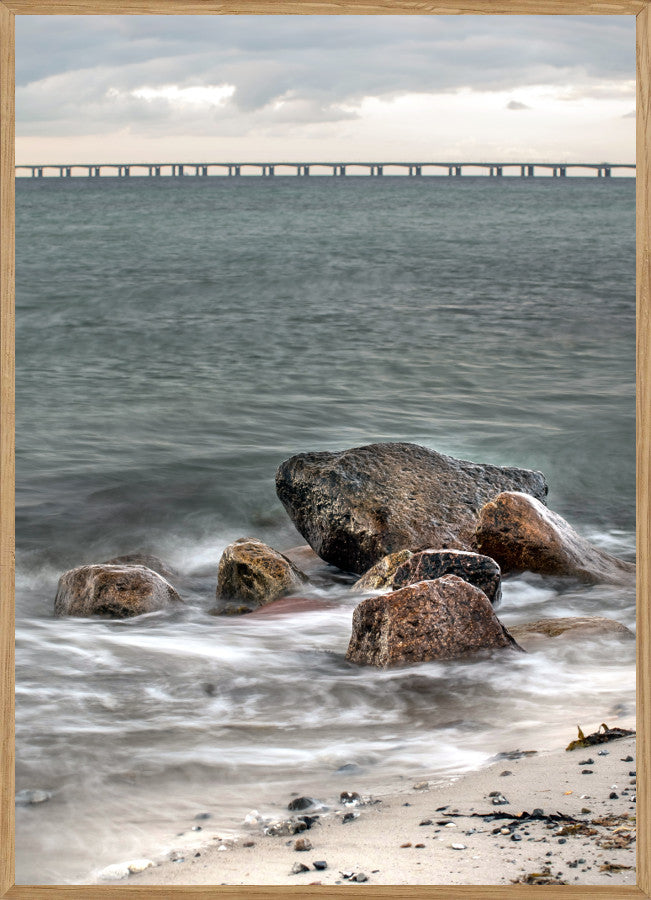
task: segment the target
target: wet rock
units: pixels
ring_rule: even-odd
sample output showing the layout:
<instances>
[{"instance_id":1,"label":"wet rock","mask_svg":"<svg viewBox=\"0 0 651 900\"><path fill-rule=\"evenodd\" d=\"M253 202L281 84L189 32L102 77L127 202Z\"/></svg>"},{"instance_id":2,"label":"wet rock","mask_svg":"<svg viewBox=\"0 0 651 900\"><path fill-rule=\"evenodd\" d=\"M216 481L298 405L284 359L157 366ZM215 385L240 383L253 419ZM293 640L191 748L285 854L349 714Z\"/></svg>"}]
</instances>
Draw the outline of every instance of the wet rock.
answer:
<instances>
[{"instance_id":1,"label":"wet rock","mask_svg":"<svg viewBox=\"0 0 651 900\"><path fill-rule=\"evenodd\" d=\"M224 551L219 564L218 575L217 600L232 600L250 607L247 611L271 602L302 585L306 581L306 577L288 558L257 539L242 538L229 545Z\"/></svg>"},{"instance_id":2,"label":"wet rock","mask_svg":"<svg viewBox=\"0 0 651 900\"><path fill-rule=\"evenodd\" d=\"M309 851L313 849L313 846L311 842L308 838L300 838L296 840L294 846L294 850L300 852Z\"/></svg>"},{"instance_id":3,"label":"wet rock","mask_svg":"<svg viewBox=\"0 0 651 900\"><path fill-rule=\"evenodd\" d=\"M37 789L25 789L16 793L15 800L16 805L36 805L46 802L51 799L52 795L49 791Z\"/></svg>"},{"instance_id":4,"label":"wet rock","mask_svg":"<svg viewBox=\"0 0 651 900\"><path fill-rule=\"evenodd\" d=\"M332 601L323 600L313 597L308 598L307 597L282 597L264 605L254 610L246 609L247 618L253 619L266 618L270 616L292 614L328 609L337 608L339 604Z\"/></svg>"},{"instance_id":5,"label":"wet rock","mask_svg":"<svg viewBox=\"0 0 651 900\"><path fill-rule=\"evenodd\" d=\"M160 575L167 580L172 581L178 576L178 572L159 558L151 554L139 553L134 553L115 557L104 562L102 565L128 565L126 566L140 565L150 569Z\"/></svg>"},{"instance_id":6,"label":"wet rock","mask_svg":"<svg viewBox=\"0 0 651 900\"><path fill-rule=\"evenodd\" d=\"M279 468L276 475L277 494L298 530L321 558L346 571L364 573L383 557L403 549L439 548L474 549L476 517L482 505L502 491L512 490L529 492L541 500L547 495L547 487L542 473L521 469L479 464L456 459L418 445L405 443L381 443L335 452L301 453L287 460Z\"/></svg>"},{"instance_id":7,"label":"wet rock","mask_svg":"<svg viewBox=\"0 0 651 900\"><path fill-rule=\"evenodd\" d=\"M542 640L553 638L558 638L566 640L595 637L603 635L618 635L627 636L633 639L634 635L625 625L609 618L596 617L564 617L543 619L533 622L509 626L509 630L513 637L526 649L537 644Z\"/></svg>"},{"instance_id":8,"label":"wet rock","mask_svg":"<svg viewBox=\"0 0 651 900\"><path fill-rule=\"evenodd\" d=\"M232 616L240 616L250 614L252 611L249 605L233 603L227 603L221 607L209 610L209 615Z\"/></svg>"},{"instance_id":9,"label":"wet rock","mask_svg":"<svg viewBox=\"0 0 651 900\"><path fill-rule=\"evenodd\" d=\"M265 834L272 836L290 836L304 831L308 829L308 825L300 818L296 817L292 817L286 820L274 822L265 826L264 830Z\"/></svg>"},{"instance_id":10,"label":"wet rock","mask_svg":"<svg viewBox=\"0 0 651 900\"><path fill-rule=\"evenodd\" d=\"M562 517L551 511L535 497L516 491L505 491L489 501L480 511L475 537L477 549L495 559L504 572L529 571L550 575L575 577L587 583L633 584L635 577L635 566L594 547L577 533Z\"/></svg>"},{"instance_id":11,"label":"wet rock","mask_svg":"<svg viewBox=\"0 0 651 900\"><path fill-rule=\"evenodd\" d=\"M353 585L352 590L357 592L361 592L371 590L377 590L392 586L393 577L400 566L412 557L413 553L409 550L401 550L394 553L384 556L373 566Z\"/></svg>"},{"instance_id":12,"label":"wet rock","mask_svg":"<svg viewBox=\"0 0 651 900\"><path fill-rule=\"evenodd\" d=\"M161 576L149 568L139 565L105 565L82 566L68 571L60 578L54 605L55 615L86 616L96 615L117 618L130 617L162 609L173 603L182 601L175 589Z\"/></svg>"},{"instance_id":13,"label":"wet rock","mask_svg":"<svg viewBox=\"0 0 651 900\"><path fill-rule=\"evenodd\" d=\"M311 807L319 805L319 801L313 798L305 797L299 797L293 799L289 802L287 807L289 811L298 811L307 809Z\"/></svg>"},{"instance_id":14,"label":"wet rock","mask_svg":"<svg viewBox=\"0 0 651 900\"><path fill-rule=\"evenodd\" d=\"M323 860L318 860L320 861L315 861L313 862L313 866L315 870L324 870L328 868L327 861Z\"/></svg>"},{"instance_id":15,"label":"wet rock","mask_svg":"<svg viewBox=\"0 0 651 900\"><path fill-rule=\"evenodd\" d=\"M353 615L353 631L346 657L352 663L388 667L439 659L448 659L467 656L480 650L511 647L519 649L518 645L496 616L486 595L480 590L457 576L451 575L432 581L426 581L411 585L394 592L364 600L356 608Z\"/></svg>"},{"instance_id":16,"label":"wet rock","mask_svg":"<svg viewBox=\"0 0 651 900\"><path fill-rule=\"evenodd\" d=\"M421 581L437 579L445 575L456 575L477 587L485 593L493 605L501 600L501 573L499 565L490 557L468 551L427 549L414 554L396 569L391 586L395 589Z\"/></svg>"}]
</instances>

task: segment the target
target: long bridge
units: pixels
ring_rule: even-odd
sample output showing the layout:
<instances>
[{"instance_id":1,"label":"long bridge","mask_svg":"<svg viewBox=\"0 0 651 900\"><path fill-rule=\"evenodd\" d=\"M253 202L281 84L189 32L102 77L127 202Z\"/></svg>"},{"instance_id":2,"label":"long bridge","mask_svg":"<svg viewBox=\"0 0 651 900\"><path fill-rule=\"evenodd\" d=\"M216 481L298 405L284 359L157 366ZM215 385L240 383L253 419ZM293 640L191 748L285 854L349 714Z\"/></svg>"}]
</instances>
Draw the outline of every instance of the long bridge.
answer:
<instances>
[{"instance_id":1,"label":"long bridge","mask_svg":"<svg viewBox=\"0 0 651 900\"><path fill-rule=\"evenodd\" d=\"M261 162L117 163L16 165L16 176L29 178L86 176L91 178L143 176L156 178L190 176L203 178L211 176L227 176L234 177L248 175L267 177L279 175L308 176L318 169L321 174L336 176L366 176L405 175L413 177L446 175L452 177L481 174L496 177L505 175L527 177L543 174L559 177L567 176L569 172L589 173L597 177L610 177L614 170L635 170L635 164L599 162L432 162L336 162Z\"/></svg>"}]
</instances>

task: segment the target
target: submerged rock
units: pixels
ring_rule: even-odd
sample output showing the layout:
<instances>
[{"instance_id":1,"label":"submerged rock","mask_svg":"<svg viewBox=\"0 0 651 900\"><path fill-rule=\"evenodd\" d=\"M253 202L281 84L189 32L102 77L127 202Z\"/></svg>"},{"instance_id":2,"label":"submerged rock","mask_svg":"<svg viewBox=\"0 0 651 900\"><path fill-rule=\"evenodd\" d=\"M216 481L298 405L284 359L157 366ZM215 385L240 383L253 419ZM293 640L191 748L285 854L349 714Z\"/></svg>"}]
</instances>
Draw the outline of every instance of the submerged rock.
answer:
<instances>
[{"instance_id":1,"label":"submerged rock","mask_svg":"<svg viewBox=\"0 0 651 900\"><path fill-rule=\"evenodd\" d=\"M242 538L226 547L219 563L217 592L217 600L233 600L246 605L242 612L249 612L253 609L273 601L304 583L308 579L288 558L259 540L247 538Z\"/></svg>"},{"instance_id":2,"label":"submerged rock","mask_svg":"<svg viewBox=\"0 0 651 900\"><path fill-rule=\"evenodd\" d=\"M290 458L279 467L276 476L277 494L298 530L323 559L346 571L362 574L384 556L405 549L420 549L426 547L472 549L477 515L483 504L503 490L527 491L541 500L548 494L544 475L529 470L474 463L456 459L418 445L406 443L381 443L335 452L303 453Z\"/></svg>"},{"instance_id":3,"label":"submerged rock","mask_svg":"<svg viewBox=\"0 0 651 900\"><path fill-rule=\"evenodd\" d=\"M534 497L520 492L506 491L494 498L481 509L477 526L475 539L478 549L496 560L504 572L529 571L543 574L574 577L589 583L633 584L635 577L635 565L617 558L593 546L583 538L559 515L551 511Z\"/></svg>"},{"instance_id":4,"label":"submerged rock","mask_svg":"<svg viewBox=\"0 0 651 900\"><path fill-rule=\"evenodd\" d=\"M54 605L55 615L86 616L96 615L117 618L126 618L162 609L175 602L182 602L176 590L161 576L149 568L139 565L135 566L100 564L79 567L68 571L60 578Z\"/></svg>"},{"instance_id":5,"label":"submerged rock","mask_svg":"<svg viewBox=\"0 0 651 900\"><path fill-rule=\"evenodd\" d=\"M36 805L46 802L51 799L52 793L48 791L40 789L25 789L16 793L15 798L15 805Z\"/></svg>"},{"instance_id":6,"label":"submerged rock","mask_svg":"<svg viewBox=\"0 0 651 900\"><path fill-rule=\"evenodd\" d=\"M484 592L493 605L501 600L501 571L499 565L491 557L467 551L427 549L415 554L397 569L390 585L395 589L421 581L434 580L448 574L456 575Z\"/></svg>"},{"instance_id":7,"label":"submerged rock","mask_svg":"<svg viewBox=\"0 0 651 900\"><path fill-rule=\"evenodd\" d=\"M462 657L487 649L511 647L521 649L496 616L488 599L484 592L455 575L448 575L433 581L423 581L391 593L366 599L356 607L353 617L353 631L346 657L350 662L381 667L389 667L434 660Z\"/></svg>"},{"instance_id":8,"label":"submerged rock","mask_svg":"<svg viewBox=\"0 0 651 900\"><path fill-rule=\"evenodd\" d=\"M619 635L634 638L633 632L620 622L604 617L563 617L542 619L534 622L514 625L509 627L510 634L525 648L541 640L559 637L563 639L568 639L606 635Z\"/></svg>"},{"instance_id":9,"label":"submerged rock","mask_svg":"<svg viewBox=\"0 0 651 900\"><path fill-rule=\"evenodd\" d=\"M373 566L353 585L352 590L358 592L381 589L392 586L392 581L397 569L414 555L411 550L401 550L394 553L384 556Z\"/></svg>"},{"instance_id":10,"label":"submerged rock","mask_svg":"<svg viewBox=\"0 0 651 900\"><path fill-rule=\"evenodd\" d=\"M339 604L333 601L323 600L313 597L292 597L282 597L252 611L246 610L248 618L266 618L269 616L292 614L328 609L338 608Z\"/></svg>"}]
</instances>

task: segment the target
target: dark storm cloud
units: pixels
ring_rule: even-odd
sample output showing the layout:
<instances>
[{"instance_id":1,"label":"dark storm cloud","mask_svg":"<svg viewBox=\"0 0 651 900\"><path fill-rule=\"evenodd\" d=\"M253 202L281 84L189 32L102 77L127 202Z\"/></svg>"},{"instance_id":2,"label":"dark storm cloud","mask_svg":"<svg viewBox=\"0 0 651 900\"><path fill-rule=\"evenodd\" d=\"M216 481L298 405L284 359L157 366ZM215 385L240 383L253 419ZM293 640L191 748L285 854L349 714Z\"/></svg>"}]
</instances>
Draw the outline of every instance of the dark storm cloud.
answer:
<instances>
[{"instance_id":1,"label":"dark storm cloud","mask_svg":"<svg viewBox=\"0 0 651 900\"><path fill-rule=\"evenodd\" d=\"M610 83L634 78L634 22L632 17L395 17L336 17L77 16L69 17L17 17L17 115L20 134L90 133L130 125L134 130L167 133L192 127L208 133L216 121L236 131L267 120L326 121L355 115L339 107L356 105L363 97L452 91L464 88L477 90L512 89L538 83L571 85L574 96L609 90ZM137 100L131 90L171 84L182 86L234 84L236 91L231 101L220 108L182 110L165 100ZM280 98L287 100L271 114L270 107Z\"/></svg>"}]
</instances>

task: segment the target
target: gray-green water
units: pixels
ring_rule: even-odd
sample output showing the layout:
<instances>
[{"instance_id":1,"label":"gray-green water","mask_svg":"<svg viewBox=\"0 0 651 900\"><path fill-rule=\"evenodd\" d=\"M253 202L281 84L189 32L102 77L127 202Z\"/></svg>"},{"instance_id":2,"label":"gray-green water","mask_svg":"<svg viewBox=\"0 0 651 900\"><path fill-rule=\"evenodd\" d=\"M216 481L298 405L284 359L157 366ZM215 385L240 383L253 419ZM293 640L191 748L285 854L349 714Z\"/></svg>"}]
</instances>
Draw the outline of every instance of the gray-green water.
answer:
<instances>
[{"instance_id":1,"label":"gray-green water","mask_svg":"<svg viewBox=\"0 0 651 900\"><path fill-rule=\"evenodd\" d=\"M210 810L216 827L236 827L251 807L278 809L293 789L333 794L354 785L336 769L350 762L361 765L369 785L464 770L517 745L543 746L581 721L591 725L633 708L634 658L631 644L603 639L541 650L516 660L433 664L387 674L354 669L343 661L355 599L344 585L313 589L339 607L256 624L210 617L219 555L230 539L253 533L281 549L300 543L273 492L275 467L292 453L386 440L414 441L462 458L541 469L550 483L549 503L596 543L630 559L634 554L634 181L627 179L219 179L19 181L17 187L18 615L17 787L52 790L48 804L18 809L18 882L88 881L96 867L170 846L198 811ZM152 551L177 567L185 580L185 609L122 622L53 619L52 608L58 575L74 565L138 550ZM547 615L608 615L634 626L634 595L629 589L565 585L525 576L507 581L500 613L506 624Z\"/></svg>"}]
</instances>

